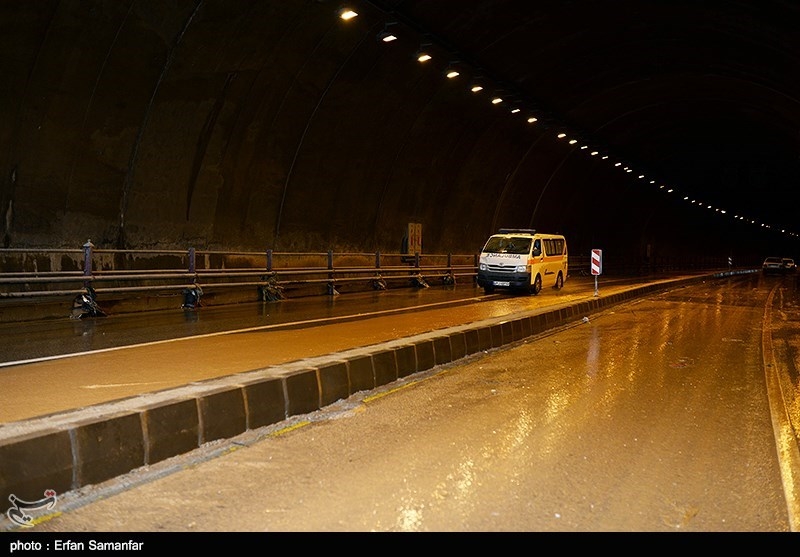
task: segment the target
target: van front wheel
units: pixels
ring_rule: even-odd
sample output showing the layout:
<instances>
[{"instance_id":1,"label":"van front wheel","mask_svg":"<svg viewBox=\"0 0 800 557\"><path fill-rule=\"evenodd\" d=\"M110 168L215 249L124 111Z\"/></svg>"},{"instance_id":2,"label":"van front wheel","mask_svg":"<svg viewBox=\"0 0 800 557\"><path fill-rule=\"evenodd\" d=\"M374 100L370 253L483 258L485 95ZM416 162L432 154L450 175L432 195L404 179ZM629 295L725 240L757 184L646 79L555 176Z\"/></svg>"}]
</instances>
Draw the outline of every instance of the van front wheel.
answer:
<instances>
[{"instance_id":1,"label":"van front wheel","mask_svg":"<svg viewBox=\"0 0 800 557\"><path fill-rule=\"evenodd\" d=\"M542 281L541 276L537 274L533 282L530 287L530 293L534 295L538 295L542 288Z\"/></svg>"}]
</instances>

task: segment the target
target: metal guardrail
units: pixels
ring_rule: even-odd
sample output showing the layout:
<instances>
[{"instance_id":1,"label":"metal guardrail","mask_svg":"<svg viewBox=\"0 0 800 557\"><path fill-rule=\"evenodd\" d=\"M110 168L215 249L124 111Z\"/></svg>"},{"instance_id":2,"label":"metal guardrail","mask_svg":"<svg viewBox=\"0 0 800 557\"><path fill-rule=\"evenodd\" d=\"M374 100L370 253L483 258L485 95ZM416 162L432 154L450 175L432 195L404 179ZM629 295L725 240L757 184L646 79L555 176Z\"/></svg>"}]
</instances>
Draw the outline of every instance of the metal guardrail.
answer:
<instances>
[{"instance_id":1,"label":"metal guardrail","mask_svg":"<svg viewBox=\"0 0 800 557\"><path fill-rule=\"evenodd\" d=\"M0 302L7 307L15 300L39 301L73 297L73 311L98 312L97 299L115 297L183 295L183 307L195 307L206 292L235 290L248 300L272 301L284 298L287 292L336 295L342 289L381 290L393 287L426 287L430 284L453 285L467 280L473 283L477 274L478 254L405 254L397 253L277 252L266 250L262 252L198 250L191 247L186 250L138 250L96 249L89 239L81 248L27 249L0 248ZM610 270L618 275L638 275L683 269L724 268L726 262L718 258L690 259L667 258L656 260L609 260L604 266L604 275ZM569 256L570 275L589 275L589 253Z\"/></svg>"},{"instance_id":2,"label":"metal guardrail","mask_svg":"<svg viewBox=\"0 0 800 557\"><path fill-rule=\"evenodd\" d=\"M430 280L449 285L465 279L473 280L476 274L477 255L404 254L313 252L303 253L265 252L232 252L189 249L185 251L171 250L130 250L98 249L89 241L80 249L0 249L0 299L29 299L64 296L83 297L91 302L102 296L136 293L179 292L185 296L184 305L193 305L208 290L251 288L260 300L282 299L285 289L322 286L328 294L335 294L346 284L364 283L365 287L384 290L397 281L425 288Z\"/></svg>"}]
</instances>

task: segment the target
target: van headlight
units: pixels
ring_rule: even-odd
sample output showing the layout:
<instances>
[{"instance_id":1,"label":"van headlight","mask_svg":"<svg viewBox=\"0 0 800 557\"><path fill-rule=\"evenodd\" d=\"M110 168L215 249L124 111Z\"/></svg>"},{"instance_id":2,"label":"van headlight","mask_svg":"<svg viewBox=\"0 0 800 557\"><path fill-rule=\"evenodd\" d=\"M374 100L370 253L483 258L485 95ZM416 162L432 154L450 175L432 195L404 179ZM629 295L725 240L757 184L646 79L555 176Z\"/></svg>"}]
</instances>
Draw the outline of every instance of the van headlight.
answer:
<instances>
[{"instance_id":1,"label":"van headlight","mask_svg":"<svg viewBox=\"0 0 800 557\"><path fill-rule=\"evenodd\" d=\"M515 272L518 273L523 273L527 272L527 266L525 265L520 265L515 268Z\"/></svg>"},{"instance_id":2,"label":"van headlight","mask_svg":"<svg viewBox=\"0 0 800 557\"><path fill-rule=\"evenodd\" d=\"M484 271L488 270L487 269L487 264L485 263L480 263L479 266L479 270Z\"/></svg>"}]
</instances>

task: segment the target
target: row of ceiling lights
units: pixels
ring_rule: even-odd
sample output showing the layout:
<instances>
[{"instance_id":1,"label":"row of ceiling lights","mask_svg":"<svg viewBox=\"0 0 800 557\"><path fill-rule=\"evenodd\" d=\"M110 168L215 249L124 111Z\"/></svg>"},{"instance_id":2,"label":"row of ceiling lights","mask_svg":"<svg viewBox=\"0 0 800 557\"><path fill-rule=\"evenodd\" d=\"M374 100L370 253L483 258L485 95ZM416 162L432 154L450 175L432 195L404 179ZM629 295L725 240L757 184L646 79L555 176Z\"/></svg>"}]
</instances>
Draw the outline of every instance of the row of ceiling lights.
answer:
<instances>
[{"instance_id":1,"label":"row of ceiling lights","mask_svg":"<svg viewBox=\"0 0 800 557\"><path fill-rule=\"evenodd\" d=\"M398 40L398 36L390 30L395 23L387 23L377 36L377 40L384 43L390 43ZM694 199L687 195L683 197L683 200L693 205L712 210L716 213L727 214L725 210ZM415 56L418 62L423 63L430 61L433 57L427 47L432 45L422 44ZM341 8L338 16L345 21L358 17L358 13L349 8ZM741 215L734 215L734 219L769 229L774 228L770 225L765 223L759 223L754 219L747 218ZM589 144L581 144L579 149L588 152L590 156L599 156L603 161L611 158L606 154L601 155L599 150L590 150ZM445 70L445 77L452 80L461 74L452 62ZM567 140L569 145L575 145L579 143L578 139L570 138L566 132L559 132L556 138L560 140ZM477 93L485 89L480 81L474 81L470 86L471 93ZM633 169L621 162L615 162L614 167L620 167L627 173L633 173ZM496 95L491 98L491 104L498 105L504 102L503 96ZM658 188L670 194L676 193L674 189L665 185L660 185ZM521 113L522 107L515 105L509 110L513 114ZM538 122L538 118L533 115L527 116L527 122L531 124ZM800 236L796 233L781 228L780 232L796 237ZM637 179L646 180L645 174L639 174ZM657 180L650 180L649 183L655 185Z\"/></svg>"},{"instance_id":2,"label":"row of ceiling lights","mask_svg":"<svg viewBox=\"0 0 800 557\"><path fill-rule=\"evenodd\" d=\"M396 41L399 37L390 29L397 23L392 22L384 24L384 29L377 34L377 41L385 43L391 43ZM432 45L428 43L423 43L415 54L415 58L418 62L423 64L434 59L430 49ZM444 72L446 79L454 79L461 75L457 62L450 62ZM474 78L471 83L470 87L470 91L477 94L485 89L482 80L478 78ZM345 20L349 20L358 16L358 13L351 9L347 8L343 8L340 12L340 17ZM502 95L496 94L491 97L490 101L494 106L506 102ZM510 113L517 114L522 112L522 108L518 104L513 104L509 110ZM533 115L527 116L527 122L532 124L538 122L538 118Z\"/></svg>"}]
</instances>

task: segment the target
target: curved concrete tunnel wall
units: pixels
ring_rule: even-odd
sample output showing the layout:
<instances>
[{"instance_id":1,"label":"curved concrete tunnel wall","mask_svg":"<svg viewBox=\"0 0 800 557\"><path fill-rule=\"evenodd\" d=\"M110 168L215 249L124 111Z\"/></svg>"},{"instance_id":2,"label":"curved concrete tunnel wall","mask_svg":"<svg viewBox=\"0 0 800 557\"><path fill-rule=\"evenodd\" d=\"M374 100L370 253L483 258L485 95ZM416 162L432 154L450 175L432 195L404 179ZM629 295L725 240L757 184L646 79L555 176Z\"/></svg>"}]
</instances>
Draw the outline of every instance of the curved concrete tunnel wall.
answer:
<instances>
[{"instance_id":1,"label":"curved concrete tunnel wall","mask_svg":"<svg viewBox=\"0 0 800 557\"><path fill-rule=\"evenodd\" d=\"M343 26L330 3L301 0L232 3L215 0L188 2L12 2L0 7L6 31L0 39L0 58L6 79L0 98L0 199L5 217L4 246L17 248L79 246L89 238L97 247L303 251L398 251L408 222L422 222L425 252L473 253L498 227L528 227L567 234L573 255L594 247L627 255L745 255L744 230L693 213L659 192L557 140L552 129L526 123L444 78L438 70L418 67L408 46L386 47L374 39L384 20L366 5L359 20Z\"/></svg>"}]
</instances>

